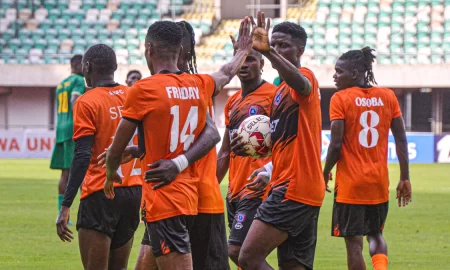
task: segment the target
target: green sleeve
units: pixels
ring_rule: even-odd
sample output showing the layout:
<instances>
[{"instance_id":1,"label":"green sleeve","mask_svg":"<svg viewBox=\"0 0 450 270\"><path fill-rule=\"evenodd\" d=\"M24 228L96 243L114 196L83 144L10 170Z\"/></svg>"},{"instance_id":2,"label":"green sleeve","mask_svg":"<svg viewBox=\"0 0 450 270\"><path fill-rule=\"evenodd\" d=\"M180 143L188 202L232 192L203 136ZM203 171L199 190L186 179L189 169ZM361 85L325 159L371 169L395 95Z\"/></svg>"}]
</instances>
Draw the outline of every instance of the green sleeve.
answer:
<instances>
[{"instance_id":1,"label":"green sleeve","mask_svg":"<svg viewBox=\"0 0 450 270\"><path fill-rule=\"evenodd\" d=\"M73 87L72 88L71 95L78 94L78 95L82 95L85 91L85 87L84 78L80 76L75 79L73 83L74 83Z\"/></svg>"}]
</instances>

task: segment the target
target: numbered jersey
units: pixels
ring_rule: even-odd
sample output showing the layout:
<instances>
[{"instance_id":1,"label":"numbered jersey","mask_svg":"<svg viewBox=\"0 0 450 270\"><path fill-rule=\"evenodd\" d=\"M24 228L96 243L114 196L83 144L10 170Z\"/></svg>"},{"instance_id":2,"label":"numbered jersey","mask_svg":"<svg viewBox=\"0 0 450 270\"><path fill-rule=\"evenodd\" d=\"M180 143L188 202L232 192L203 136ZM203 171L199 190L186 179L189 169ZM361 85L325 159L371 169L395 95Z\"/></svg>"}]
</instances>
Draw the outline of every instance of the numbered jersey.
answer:
<instances>
[{"instance_id":1,"label":"numbered jersey","mask_svg":"<svg viewBox=\"0 0 450 270\"><path fill-rule=\"evenodd\" d=\"M57 114L56 135L56 142L63 142L72 139L73 133L73 118L71 100L71 96L74 94L82 95L85 91L84 79L81 75L72 74L58 85L56 91L56 103L57 107L56 110Z\"/></svg>"},{"instance_id":2,"label":"numbered jersey","mask_svg":"<svg viewBox=\"0 0 450 270\"><path fill-rule=\"evenodd\" d=\"M133 85L125 103L123 118L139 124L139 149L144 151L143 156L143 165L147 170L147 165L161 159L172 159L185 152L199 136L206 123L206 110L207 103L205 97L211 97L214 88L206 86L214 83L212 76L183 74L158 74L141 80ZM146 212L146 221L151 222L179 215L196 215L198 210L198 183L199 177L196 165L191 165L179 174L175 180L168 185L156 190L151 189L155 185L147 182L143 186L143 203L142 207Z\"/></svg>"},{"instance_id":3,"label":"numbered jersey","mask_svg":"<svg viewBox=\"0 0 450 270\"><path fill-rule=\"evenodd\" d=\"M225 120L225 124L229 130L230 139L238 129L243 120L253 115L269 115L269 108L276 89L274 85L264 81L257 89L243 97L241 89L229 98L224 108ZM265 199L269 185L266 190L260 191L252 191L245 187L249 183L248 179L254 170L261 168L266 164L271 161L271 157L255 159L250 157L242 157L231 153L230 155L229 184L227 196L229 201L238 201L244 199L260 198Z\"/></svg>"},{"instance_id":4,"label":"numbered jersey","mask_svg":"<svg viewBox=\"0 0 450 270\"><path fill-rule=\"evenodd\" d=\"M97 191L102 190L106 179L106 169L96 163L98 163L97 157L102 153L111 145L116 130L121 118L121 113L129 87L120 85L109 87L99 87L92 89L77 99L74 109L74 140L87 136L94 136L94 141L91 150L91 158L88 170L83 183L81 199L82 199ZM123 184L113 184L118 187L142 185L140 162L136 159L120 166L118 172L122 179ZM130 143L131 144L137 144L137 134Z\"/></svg>"},{"instance_id":5,"label":"numbered jersey","mask_svg":"<svg viewBox=\"0 0 450 270\"><path fill-rule=\"evenodd\" d=\"M366 88L353 87L338 92L333 95L330 106L330 121L344 120L345 128L342 149L337 168L336 182L337 202L353 204L379 204L389 201L389 184L387 163L389 130L393 119L402 116L396 96L392 90L378 87Z\"/></svg>"}]
</instances>

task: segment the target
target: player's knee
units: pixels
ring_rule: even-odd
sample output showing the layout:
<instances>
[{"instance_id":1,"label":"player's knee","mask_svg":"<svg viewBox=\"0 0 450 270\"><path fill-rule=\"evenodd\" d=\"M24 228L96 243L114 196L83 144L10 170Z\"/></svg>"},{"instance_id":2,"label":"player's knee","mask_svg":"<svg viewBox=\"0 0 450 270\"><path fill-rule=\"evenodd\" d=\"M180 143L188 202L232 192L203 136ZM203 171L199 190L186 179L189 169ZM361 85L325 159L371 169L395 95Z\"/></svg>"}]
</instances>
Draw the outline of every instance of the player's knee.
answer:
<instances>
[{"instance_id":1,"label":"player's knee","mask_svg":"<svg viewBox=\"0 0 450 270\"><path fill-rule=\"evenodd\" d=\"M241 249L241 251L238 257L238 265L243 269L248 270L259 269L259 264L257 256L253 256L249 253L244 250Z\"/></svg>"},{"instance_id":2,"label":"player's knee","mask_svg":"<svg viewBox=\"0 0 450 270\"><path fill-rule=\"evenodd\" d=\"M238 261L239 256L241 247L240 246L232 245L228 245L228 256L233 262L237 263Z\"/></svg>"}]
</instances>

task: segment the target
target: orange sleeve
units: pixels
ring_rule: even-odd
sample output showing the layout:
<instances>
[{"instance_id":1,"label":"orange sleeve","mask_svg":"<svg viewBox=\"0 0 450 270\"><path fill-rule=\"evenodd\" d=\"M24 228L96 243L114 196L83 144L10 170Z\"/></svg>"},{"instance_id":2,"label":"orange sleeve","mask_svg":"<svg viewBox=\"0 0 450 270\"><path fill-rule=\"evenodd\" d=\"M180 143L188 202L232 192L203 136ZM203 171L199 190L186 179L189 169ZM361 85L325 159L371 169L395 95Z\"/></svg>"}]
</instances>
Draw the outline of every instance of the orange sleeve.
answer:
<instances>
[{"instance_id":1,"label":"orange sleeve","mask_svg":"<svg viewBox=\"0 0 450 270\"><path fill-rule=\"evenodd\" d=\"M288 86L290 90L290 94L294 100L298 103L306 101L308 102L312 100L314 98L320 98L318 83L314 75L310 70L303 68L302 67L299 71L308 79L311 85L311 92L306 96L301 95L294 89Z\"/></svg>"},{"instance_id":2,"label":"orange sleeve","mask_svg":"<svg viewBox=\"0 0 450 270\"><path fill-rule=\"evenodd\" d=\"M196 76L199 80L200 79L202 85L205 90L205 94L207 98L212 98L213 95L215 90L215 82L213 77L209 75L205 74L196 74Z\"/></svg>"},{"instance_id":3,"label":"orange sleeve","mask_svg":"<svg viewBox=\"0 0 450 270\"><path fill-rule=\"evenodd\" d=\"M393 119L402 116L402 113L399 105L398 100L395 94L391 89L392 103L392 113Z\"/></svg>"},{"instance_id":4,"label":"orange sleeve","mask_svg":"<svg viewBox=\"0 0 450 270\"><path fill-rule=\"evenodd\" d=\"M338 120L342 120L345 119L345 112L344 103L341 96L337 93L335 93L332 97L330 103L330 121Z\"/></svg>"},{"instance_id":5,"label":"orange sleeve","mask_svg":"<svg viewBox=\"0 0 450 270\"><path fill-rule=\"evenodd\" d=\"M96 131L96 124L95 126L96 115L95 110L85 102L82 100L78 100L75 104L73 113L74 119L74 131L73 140L76 140L82 137L94 135Z\"/></svg>"},{"instance_id":6,"label":"orange sleeve","mask_svg":"<svg viewBox=\"0 0 450 270\"><path fill-rule=\"evenodd\" d=\"M141 121L144 117L149 111L150 107L148 103L152 100L151 96L147 93L149 89L144 89L141 84L142 83L137 82L132 86L127 95L122 113L122 117L130 120Z\"/></svg>"}]
</instances>

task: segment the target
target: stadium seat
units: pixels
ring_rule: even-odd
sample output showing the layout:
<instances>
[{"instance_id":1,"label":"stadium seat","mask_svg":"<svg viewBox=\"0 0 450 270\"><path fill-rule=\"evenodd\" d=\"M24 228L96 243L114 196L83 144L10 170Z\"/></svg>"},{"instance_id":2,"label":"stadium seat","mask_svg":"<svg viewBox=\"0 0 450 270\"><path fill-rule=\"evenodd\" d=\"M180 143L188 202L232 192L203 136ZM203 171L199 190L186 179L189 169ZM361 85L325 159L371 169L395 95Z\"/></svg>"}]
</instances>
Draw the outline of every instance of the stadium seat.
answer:
<instances>
[{"instance_id":1,"label":"stadium seat","mask_svg":"<svg viewBox=\"0 0 450 270\"><path fill-rule=\"evenodd\" d=\"M64 40L70 37L71 35L71 31L68 29L61 29L59 30L58 31L58 36L59 40Z\"/></svg>"},{"instance_id":2,"label":"stadium seat","mask_svg":"<svg viewBox=\"0 0 450 270\"><path fill-rule=\"evenodd\" d=\"M77 39L82 39L85 34L85 31L84 31L80 29L74 29L72 32L72 39L76 40ZM92 28L91 30L93 30Z\"/></svg>"},{"instance_id":3,"label":"stadium seat","mask_svg":"<svg viewBox=\"0 0 450 270\"><path fill-rule=\"evenodd\" d=\"M105 29L102 29L98 31L98 39L102 40L106 39L110 37L111 33L109 30Z\"/></svg>"},{"instance_id":4,"label":"stadium seat","mask_svg":"<svg viewBox=\"0 0 450 270\"><path fill-rule=\"evenodd\" d=\"M124 31L121 29L117 29L111 32L113 40L114 39L120 39L124 37Z\"/></svg>"},{"instance_id":5,"label":"stadium seat","mask_svg":"<svg viewBox=\"0 0 450 270\"><path fill-rule=\"evenodd\" d=\"M134 24L134 21L130 19L123 19L122 21L121 19L120 25L120 29L124 31L126 31L130 29Z\"/></svg>"},{"instance_id":6,"label":"stadium seat","mask_svg":"<svg viewBox=\"0 0 450 270\"><path fill-rule=\"evenodd\" d=\"M82 31L84 35L86 40L88 40L96 38L98 34L97 30L93 29L90 29Z\"/></svg>"},{"instance_id":7,"label":"stadium seat","mask_svg":"<svg viewBox=\"0 0 450 270\"><path fill-rule=\"evenodd\" d=\"M139 41L135 39L130 39L132 40L128 40L127 43L126 47L128 51L132 51L138 49L139 43Z\"/></svg>"},{"instance_id":8,"label":"stadium seat","mask_svg":"<svg viewBox=\"0 0 450 270\"><path fill-rule=\"evenodd\" d=\"M95 21L94 24L94 29L99 30L101 30L105 28L106 24L106 22L104 21Z\"/></svg>"},{"instance_id":9,"label":"stadium seat","mask_svg":"<svg viewBox=\"0 0 450 270\"><path fill-rule=\"evenodd\" d=\"M113 44L113 49L116 50L124 49L126 47L127 43L125 39L119 38L113 38L114 43Z\"/></svg>"},{"instance_id":10,"label":"stadium seat","mask_svg":"<svg viewBox=\"0 0 450 270\"><path fill-rule=\"evenodd\" d=\"M56 19L53 26L54 29L59 30L66 28L67 24L66 20L62 19Z\"/></svg>"},{"instance_id":11,"label":"stadium seat","mask_svg":"<svg viewBox=\"0 0 450 270\"><path fill-rule=\"evenodd\" d=\"M90 20L82 20L80 24L80 29L84 30L82 31L87 31L94 27L94 21Z\"/></svg>"},{"instance_id":12,"label":"stadium seat","mask_svg":"<svg viewBox=\"0 0 450 270\"><path fill-rule=\"evenodd\" d=\"M70 19L67 24L67 27L68 29L73 31L73 30L81 28L80 27L80 21L76 19Z\"/></svg>"},{"instance_id":13,"label":"stadium seat","mask_svg":"<svg viewBox=\"0 0 450 270\"><path fill-rule=\"evenodd\" d=\"M44 35L47 32L41 29L37 29L35 30L31 33L31 38L35 41L43 39Z\"/></svg>"},{"instance_id":14,"label":"stadium seat","mask_svg":"<svg viewBox=\"0 0 450 270\"><path fill-rule=\"evenodd\" d=\"M74 10L73 13L73 18L81 22L82 21L84 20L85 16L85 14L83 10Z\"/></svg>"},{"instance_id":15,"label":"stadium seat","mask_svg":"<svg viewBox=\"0 0 450 270\"><path fill-rule=\"evenodd\" d=\"M124 16L126 19L135 20L138 16L139 13L138 10L134 9L130 9L125 12Z\"/></svg>"},{"instance_id":16,"label":"stadium seat","mask_svg":"<svg viewBox=\"0 0 450 270\"><path fill-rule=\"evenodd\" d=\"M139 11L139 15L138 18L141 19L147 20L151 17L152 13L153 12L149 9L145 8Z\"/></svg>"},{"instance_id":17,"label":"stadium seat","mask_svg":"<svg viewBox=\"0 0 450 270\"><path fill-rule=\"evenodd\" d=\"M108 38L103 40L102 39L102 43L110 47L113 47L114 43L112 39Z\"/></svg>"},{"instance_id":18,"label":"stadium seat","mask_svg":"<svg viewBox=\"0 0 450 270\"><path fill-rule=\"evenodd\" d=\"M87 41L87 48L91 47L92 46L100 43L104 43L102 42L104 41L100 42L100 40L93 38L91 39L86 39Z\"/></svg>"}]
</instances>

